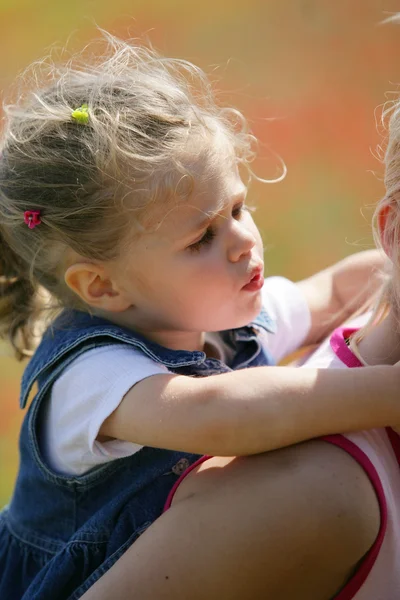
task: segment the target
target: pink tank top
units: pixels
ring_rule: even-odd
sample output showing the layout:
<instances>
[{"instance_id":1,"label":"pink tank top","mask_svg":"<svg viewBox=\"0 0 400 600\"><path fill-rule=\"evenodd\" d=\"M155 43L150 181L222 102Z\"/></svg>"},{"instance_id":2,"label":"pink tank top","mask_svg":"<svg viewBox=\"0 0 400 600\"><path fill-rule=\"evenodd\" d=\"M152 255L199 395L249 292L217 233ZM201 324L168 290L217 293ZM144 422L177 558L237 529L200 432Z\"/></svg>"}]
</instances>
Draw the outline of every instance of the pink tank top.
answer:
<instances>
[{"instance_id":1,"label":"pink tank top","mask_svg":"<svg viewBox=\"0 0 400 600\"><path fill-rule=\"evenodd\" d=\"M368 476L375 490L379 502L381 519L380 530L373 546L364 558L356 572L339 594L335 596L335 600L400 600L400 436L390 428L359 432L352 434L329 436L322 439L340 447L351 455L362 467ZM348 367L362 367L362 365L344 342L356 329L340 328L335 331L330 340L332 350L343 364Z\"/></svg>"},{"instance_id":2,"label":"pink tank top","mask_svg":"<svg viewBox=\"0 0 400 600\"><path fill-rule=\"evenodd\" d=\"M327 436L322 439L341 448L353 457L361 466L369 478L378 498L381 520L380 529L374 544L361 562L356 572L339 593L331 600L400 600L400 436L390 428L358 432L353 434ZM338 328L333 334L330 340L330 348L326 351L336 359L335 367L363 367L347 346L345 340L356 329L346 328ZM190 471L210 457L204 456L186 470L175 484L168 497L164 510L169 508L177 488Z\"/></svg>"}]
</instances>

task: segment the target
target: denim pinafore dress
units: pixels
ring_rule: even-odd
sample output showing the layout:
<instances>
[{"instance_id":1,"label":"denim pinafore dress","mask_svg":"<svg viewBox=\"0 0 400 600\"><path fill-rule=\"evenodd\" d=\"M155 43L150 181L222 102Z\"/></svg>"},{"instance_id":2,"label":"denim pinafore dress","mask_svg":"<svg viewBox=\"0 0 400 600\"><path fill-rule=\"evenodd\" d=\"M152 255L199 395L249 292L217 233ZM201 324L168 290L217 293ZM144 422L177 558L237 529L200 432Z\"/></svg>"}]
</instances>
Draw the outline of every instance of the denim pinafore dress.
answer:
<instances>
[{"instance_id":1,"label":"denim pinafore dress","mask_svg":"<svg viewBox=\"0 0 400 600\"><path fill-rule=\"evenodd\" d=\"M33 385L37 382L38 390L23 421L20 437L20 468L11 502L0 514L0 600L75 600L100 578L149 525L160 515L169 492L183 471L199 457L195 454L145 447L133 455L115 460L95 468L80 476L64 476L53 471L46 463L41 447L43 407L58 376L75 358L92 348L117 343L129 344L177 374L204 376L241 368L274 364L260 340L258 335L262 329L273 333L274 323L264 311L249 326L221 333L222 339L234 349L234 359L229 367L218 360L206 357L203 352L175 351L160 346L132 331L79 311L64 311L46 332L40 345L27 366L22 379L20 405L24 408Z\"/></svg>"}]
</instances>

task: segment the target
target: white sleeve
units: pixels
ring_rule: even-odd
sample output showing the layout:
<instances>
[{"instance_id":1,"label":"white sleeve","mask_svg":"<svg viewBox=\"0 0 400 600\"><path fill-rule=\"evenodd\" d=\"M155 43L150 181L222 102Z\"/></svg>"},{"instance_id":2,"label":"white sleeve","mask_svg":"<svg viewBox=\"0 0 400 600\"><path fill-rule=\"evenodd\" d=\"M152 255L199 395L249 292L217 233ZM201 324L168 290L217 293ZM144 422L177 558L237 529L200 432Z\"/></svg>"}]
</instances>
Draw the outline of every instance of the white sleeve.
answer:
<instances>
[{"instance_id":1,"label":"white sleeve","mask_svg":"<svg viewBox=\"0 0 400 600\"><path fill-rule=\"evenodd\" d=\"M285 278L274 276L266 279L262 291L263 307L271 317L275 320L276 326L276 333L272 334L266 334L262 342L277 362L301 346L305 339L311 327L311 317L308 305L303 294L297 285Z\"/></svg>"},{"instance_id":2,"label":"white sleeve","mask_svg":"<svg viewBox=\"0 0 400 600\"><path fill-rule=\"evenodd\" d=\"M102 442L96 440L100 427L105 420L118 406L127 392L139 381L155 374L168 373L168 369L134 348L123 344L116 344L89 350L78 357L66 368L52 386L51 394L44 418L44 452L51 467L60 473L80 475L97 465L125 456L130 455L140 450L142 446L126 441L114 439Z\"/></svg>"}]
</instances>

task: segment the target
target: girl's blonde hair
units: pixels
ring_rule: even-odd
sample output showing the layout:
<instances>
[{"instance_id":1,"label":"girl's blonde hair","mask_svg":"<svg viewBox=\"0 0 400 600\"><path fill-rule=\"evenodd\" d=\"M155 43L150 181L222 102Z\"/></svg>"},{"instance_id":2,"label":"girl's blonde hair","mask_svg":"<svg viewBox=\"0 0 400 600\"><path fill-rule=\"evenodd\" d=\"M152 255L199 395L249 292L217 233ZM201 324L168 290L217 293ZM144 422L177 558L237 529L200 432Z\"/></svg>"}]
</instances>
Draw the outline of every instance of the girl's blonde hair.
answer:
<instances>
[{"instance_id":1,"label":"girl's blonde hair","mask_svg":"<svg viewBox=\"0 0 400 600\"><path fill-rule=\"evenodd\" d=\"M64 282L65 259L69 249L88 259L102 261L116 258L129 234L140 231L151 204L166 200L177 194L178 185L184 178L189 185L179 186L181 198L189 195L195 178L187 158L195 152L208 160L217 170L219 157L214 142L216 136L225 138L236 161L247 165L253 157L253 139L240 112L217 105L209 82L200 69L186 61L161 57L151 48L122 41L102 31L107 52L85 63L82 54L61 67L48 59L32 66L34 88L19 94L15 102L4 106L5 120L0 150L0 334L9 338L20 357L33 347L32 325L37 317L37 292L42 285L61 306L82 307ZM24 212L40 211L41 224L31 230L24 221ZM87 106L87 117L74 118L74 110Z\"/></svg>"}]
</instances>

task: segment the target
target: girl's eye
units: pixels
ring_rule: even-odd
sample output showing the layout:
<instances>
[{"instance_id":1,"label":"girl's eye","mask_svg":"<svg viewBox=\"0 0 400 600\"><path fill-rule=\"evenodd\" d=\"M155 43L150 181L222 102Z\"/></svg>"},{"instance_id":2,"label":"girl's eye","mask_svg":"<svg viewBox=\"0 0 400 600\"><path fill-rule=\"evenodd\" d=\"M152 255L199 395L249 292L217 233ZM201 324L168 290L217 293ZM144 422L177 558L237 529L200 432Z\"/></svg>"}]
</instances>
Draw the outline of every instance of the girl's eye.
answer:
<instances>
[{"instance_id":1,"label":"girl's eye","mask_svg":"<svg viewBox=\"0 0 400 600\"><path fill-rule=\"evenodd\" d=\"M210 226L205 232L201 239L194 243L189 246L188 245L188 249L193 252L198 251L204 246L211 243L213 239L214 239L216 235L216 231ZM232 208L232 217L237 220L239 220L244 212L247 208L243 201L237 205Z\"/></svg>"},{"instance_id":2,"label":"girl's eye","mask_svg":"<svg viewBox=\"0 0 400 600\"><path fill-rule=\"evenodd\" d=\"M189 246L188 247L189 250L193 252L198 251L204 246L211 243L214 238L216 234L215 232L212 228L208 228L205 232L201 239L194 243Z\"/></svg>"},{"instance_id":3,"label":"girl's eye","mask_svg":"<svg viewBox=\"0 0 400 600\"><path fill-rule=\"evenodd\" d=\"M241 203L232 208L232 214L233 218L238 219L242 216L242 214L246 209L246 207L244 203Z\"/></svg>"}]
</instances>

